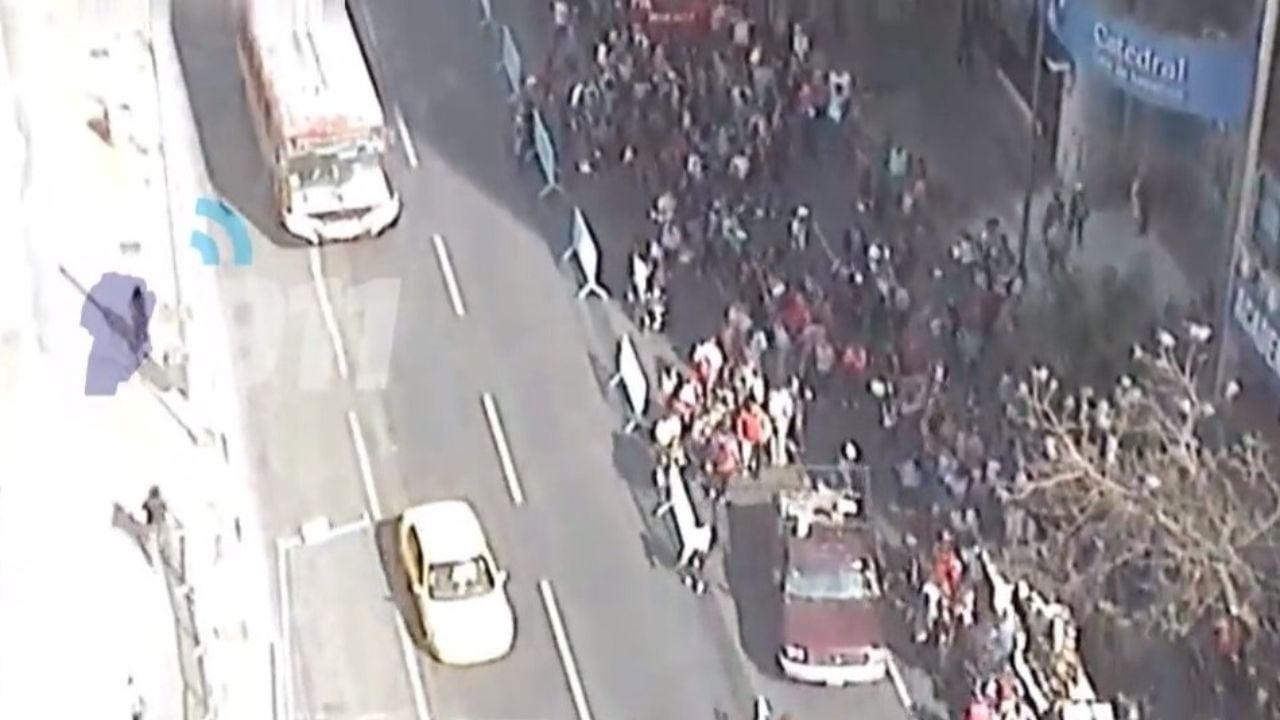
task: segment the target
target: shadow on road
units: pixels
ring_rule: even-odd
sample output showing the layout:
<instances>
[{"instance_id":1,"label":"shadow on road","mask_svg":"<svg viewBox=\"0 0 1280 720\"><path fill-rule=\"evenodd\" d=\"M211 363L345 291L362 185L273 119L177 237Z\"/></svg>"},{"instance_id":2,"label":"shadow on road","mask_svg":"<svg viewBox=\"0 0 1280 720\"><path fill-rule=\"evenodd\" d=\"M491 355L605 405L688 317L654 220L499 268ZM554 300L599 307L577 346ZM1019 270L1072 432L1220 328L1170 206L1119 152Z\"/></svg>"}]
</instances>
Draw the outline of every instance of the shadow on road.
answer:
<instances>
[{"instance_id":1,"label":"shadow on road","mask_svg":"<svg viewBox=\"0 0 1280 720\"><path fill-rule=\"evenodd\" d=\"M620 476L626 480L628 493L645 528L639 537L640 548L651 567L675 569L677 558L675 538L667 521L653 515L661 500L653 483L653 462L644 441L638 436L617 431L613 433L613 463Z\"/></svg>"},{"instance_id":2,"label":"shadow on road","mask_svg":"<svg viewBox=\"0 0 1280 720\"><path fill-rule=\"evenodd\" d=\"M725 571L730 593L737 608L738 642L744 653L762 674L773 677L780 677L775 658L781 643L781 596L776 586L775 572L781 565L781 547L777 533L777 512L772 502L751 504L734 503L727 508L728 548L725 558Z\"/></svg>"},{"instance_id":3,"label":"shadow on road","mask_svg":"<svg viewBox=\"0 0 1280 720\"><path fill-rule=\"evenodd\" d=\"M408 582L408 574L400 555L397 534L397 524L395 519L387 519L377 523L374 529L375 543L390 595L388 599L394 606L415 646L424 651L428 648L424 625L418 606Z\"/></svg>"},{"instance_id":4,"label":"shadow on road","mask_svg":"<svg viewBox=\"0 0 1280 720\"><path fill-rule=\"evenodd\" d=\"M259 148L244 89L236 47L235 3L212 3L199 0L175 0L171 20L174 37L209 178L216 192L275 244L284 247L302 247L304 243L288 234L278 220L274 205L268 166Z\"/></svg>"}]
</instances>

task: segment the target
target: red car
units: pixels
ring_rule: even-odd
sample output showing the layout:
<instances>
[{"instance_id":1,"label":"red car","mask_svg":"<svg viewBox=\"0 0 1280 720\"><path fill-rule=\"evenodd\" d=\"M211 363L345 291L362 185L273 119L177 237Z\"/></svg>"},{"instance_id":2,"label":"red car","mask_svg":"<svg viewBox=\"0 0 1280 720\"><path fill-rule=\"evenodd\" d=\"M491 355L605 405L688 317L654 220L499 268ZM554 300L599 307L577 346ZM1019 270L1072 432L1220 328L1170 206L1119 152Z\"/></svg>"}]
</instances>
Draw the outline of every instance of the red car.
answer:
<instances>
[{"instance_id":1,"label":"red car","mask_svg":"<svg viewBox=\"0 0 1280 720\"><path fill-rule=\"evenodd\" d=\"M801 682L838 686L882 681L889 672L890 653L886 644L883 623L884 601L874 542L869 528L852 513L813 513L811 499L809 508L801 508L801 520L796 517L797 503L784 501L786 541L782 580L782 647L777 658L786 677ZM812 497L825 491L805 491ZM818 502L830 501L830 495Z\"/></svg>"}]
</instances>

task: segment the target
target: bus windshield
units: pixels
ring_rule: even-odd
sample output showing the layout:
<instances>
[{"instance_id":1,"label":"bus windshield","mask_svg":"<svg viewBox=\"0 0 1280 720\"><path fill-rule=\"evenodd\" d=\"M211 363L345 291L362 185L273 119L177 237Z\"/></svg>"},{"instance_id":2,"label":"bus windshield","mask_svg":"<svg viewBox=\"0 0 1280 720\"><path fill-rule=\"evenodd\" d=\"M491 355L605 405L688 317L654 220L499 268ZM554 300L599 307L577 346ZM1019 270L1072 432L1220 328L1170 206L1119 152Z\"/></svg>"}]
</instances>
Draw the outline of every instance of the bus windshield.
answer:
<instances>
[{"instance_id":1,"label":"bus windshield","mask_svg":"<svg viewBox=\"0 0 1280 720\"><path fill-rule=\"evenodd\" d=\"M296 157L290 161L288 169L290 177L302 189L326 189L339 188L351 181L359 170L377 170L380 166L380 158L377 152L369 148L361 147L336 152L316 153Z\"/></svg>"}]
</instances>

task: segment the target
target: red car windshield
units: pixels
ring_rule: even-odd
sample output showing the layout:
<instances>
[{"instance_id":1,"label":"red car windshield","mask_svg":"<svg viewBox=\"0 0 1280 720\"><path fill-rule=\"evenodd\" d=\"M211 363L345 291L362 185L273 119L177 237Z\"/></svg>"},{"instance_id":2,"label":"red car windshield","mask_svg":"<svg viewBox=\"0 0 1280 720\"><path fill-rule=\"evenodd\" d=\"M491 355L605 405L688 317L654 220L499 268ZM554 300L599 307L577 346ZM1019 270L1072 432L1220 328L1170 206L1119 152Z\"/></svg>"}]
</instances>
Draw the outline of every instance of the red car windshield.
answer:
<instances>
[{"instance_id":1,"label":"red car windshield","mask_svg":"<svg viewBox=\"0 0 1280 720\"><path fill-rule=\"evenodd\" d=\"M784 582L784 591L789 598L813 601L871 601L881 596L881 589L873 566L863 563L855 563L844 566L825 569L789 567Z\"/></svg>"}]
</instances>

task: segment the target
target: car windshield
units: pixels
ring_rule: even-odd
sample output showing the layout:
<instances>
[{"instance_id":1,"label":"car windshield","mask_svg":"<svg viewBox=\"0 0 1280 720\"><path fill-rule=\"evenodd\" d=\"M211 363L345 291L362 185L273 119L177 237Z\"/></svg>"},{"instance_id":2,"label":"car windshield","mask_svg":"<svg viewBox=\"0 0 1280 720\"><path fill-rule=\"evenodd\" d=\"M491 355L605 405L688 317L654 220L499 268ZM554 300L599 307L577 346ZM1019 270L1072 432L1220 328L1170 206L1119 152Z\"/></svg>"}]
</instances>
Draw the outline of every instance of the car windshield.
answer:
<instances>
[{"instance_id":1,"label":"car windshield","mask_svg":"<svg viewBox=\"0 0 1280 720\"><path fill-rule=\"evenodd\" d=\"M839 568L821 569L789 568L785 580L785 592L788 597L814 601L833 600L846 600L861 601L870 600L880 597L881 590L874 566L866 561L855 561Z\"/></svg>"},{"instance_id":2,"label":"car windshield","mask_svg":"<svg viewBox=\"0 0 1280 720\"><path fill-rule=\"evenodd\" d=\"M350 181L360 169L376 169L379 164L379 158L376 152L369 148L357 147L335 152L311 154L295 158L290 163L288 171L302 189L329 188L338 188Z\"/></svg>"},{"instance_id":3,"label":"car windshield","mask_svg":"<svg viewBox=\"0 0 1280 720\"><path fill-rule=\"evenodd\" d=\"M488 560L481 555L466 561L430 564L427 570L427 586L430 599L439 601L462 600L484 595L494 590L495 584L494 573Z\"/></svg>"}]
</instances>

